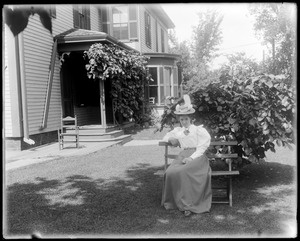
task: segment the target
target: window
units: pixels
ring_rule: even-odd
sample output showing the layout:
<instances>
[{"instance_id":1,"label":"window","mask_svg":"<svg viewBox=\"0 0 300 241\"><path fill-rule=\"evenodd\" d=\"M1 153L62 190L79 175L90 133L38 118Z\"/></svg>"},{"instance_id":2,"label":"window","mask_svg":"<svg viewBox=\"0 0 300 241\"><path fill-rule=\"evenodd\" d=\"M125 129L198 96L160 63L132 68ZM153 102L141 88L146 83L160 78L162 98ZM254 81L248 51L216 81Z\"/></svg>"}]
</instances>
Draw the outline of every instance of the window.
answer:
<instances>
[{"instance_id":1,"label":"window","mask_svg":"<svg viewBox=\"0 0 300 241\"><path fill-rule=\"evenodd\" d=\"M90 10L89 5L74 5L73 8L73 14L74 26L75 28L86 29L90 30Z\"/></svg>"},{"instance_id":2,"label":"window","mask_svg":"<svg viewBox=\"0 0 300 241\"><path fill-rule=\"evenodd\" d=\"M165 45L164 32L162 28L161 31L161 44L162 44L161 48L161 52L165 52Z\"/></svg>"},{"instance_id":3,"label":"window","mask_svg":"<svg viewBox=\"0 0 300 241\"><path fill-rule=\"evenodd\" d=\"M149 83L149 102L152 102L154 104L158 103L158 76L157 67L149 67L149 72L151 75L151 79Z\"/></svg>"},{"instance_id":4,"label":"window","mask_svg":"<svg viewBox=\"0 0 300 241\"><path fill-rule=\"evenodd\" d=\"M120 40L123 39L129 39L128 32L128 9L127 10L126 6L119 6L117 7L113 7L112 10L113 28L113 36L118 39Z\"/></svg>"},{"instance_id":5,"label":"window","mask_svg":"<svg viewBox=\"0 0 300 241\"><path fill-rule=\"evenodd\" d=\"M177 68L173 68L172 71L173 78L172 79L173 83L172 81L172 96L177 97L179 97L178 86L178 70Z\"/></svg>"},{"instance_id":6,"label":"window","mask_svg":"<svg viewBox=\"0 0 300 241\"><path fill-rule=\"evenodd\" d=\"M129 5L124 5L108 7L109 6L102 6L101 9L102 22L103 26L103 31L119 40L128 41L128 40L133 41L137 41L138 37L137 30L137 14L136 5L133 4Z\"/></svg>"},{"instance_id":7,"label":"window","mask_svg":"<svg viewBox=\"0 0 300 241\"><path fill-rule=\"evenodd\" d=\"M165 104L166 97L172 95L171 92L171 68L169 67L164 67L163 70L163 83L160 88L161 88L161 94L160 92L161 97L160 102L161 104Z\"/></svg>"},{"instance_id":8,"label":"window","mask_svg":"<svg viewBox=\"0 0 300 241\"><path fill-rule=\"evenodd\" d=\"M169 66L159 67L161 66L153 67L155 66L151 67L148 67L148 70L151 75L152 80L149 82L149 86L145 89L145 99L150 103L158 104L161 105L165 105L167 95L168 96L178 97L179 96L178 87L178 71L176 67Z\"/></svg>"},{"instance_id":9,"label":"window","mask_svg":"<svg viewBox=\"0 0 300 241\"><path fill-rule=\"evenodd\" d=\"M150 48L151 48L151 19L150 15L146 12L145 13L145 30L146 46Z\"/></svg>"}]
</instances>

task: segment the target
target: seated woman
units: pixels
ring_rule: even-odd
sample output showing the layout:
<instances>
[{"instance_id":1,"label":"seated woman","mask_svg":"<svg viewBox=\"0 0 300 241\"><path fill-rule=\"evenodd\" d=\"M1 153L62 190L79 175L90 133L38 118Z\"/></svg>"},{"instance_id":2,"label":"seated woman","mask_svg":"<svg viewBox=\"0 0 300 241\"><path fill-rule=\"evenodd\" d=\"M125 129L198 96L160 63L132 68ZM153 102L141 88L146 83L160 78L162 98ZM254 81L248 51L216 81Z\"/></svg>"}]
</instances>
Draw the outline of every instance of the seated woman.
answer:
<instances>
[{"instance_id":1,"label":"seated woman","mask_svg":"<svg viewBox=\"0 0 300 241\"><path fill-rule=\"evenodd\" d=\"M211 138L206 129L202 126L196 126L191 123L192 118L191 114L195 112L191 104L189 96L185 94L184 98L185 102L183 105L177 105L175 113L179 118L180 123L182 127L178 127L167 133L163 140L170 143L175 146L179 146L183 149L179 154L178 158L173 161L166 171L164 177L165 181L163 191L162 205L167 209L178 209L184 212L184 216L189 216L193 213L202 213L210 211L212 199L211 182L211 170L208 159L204 153L209 146Z\"/></svg>"}]
</instances>

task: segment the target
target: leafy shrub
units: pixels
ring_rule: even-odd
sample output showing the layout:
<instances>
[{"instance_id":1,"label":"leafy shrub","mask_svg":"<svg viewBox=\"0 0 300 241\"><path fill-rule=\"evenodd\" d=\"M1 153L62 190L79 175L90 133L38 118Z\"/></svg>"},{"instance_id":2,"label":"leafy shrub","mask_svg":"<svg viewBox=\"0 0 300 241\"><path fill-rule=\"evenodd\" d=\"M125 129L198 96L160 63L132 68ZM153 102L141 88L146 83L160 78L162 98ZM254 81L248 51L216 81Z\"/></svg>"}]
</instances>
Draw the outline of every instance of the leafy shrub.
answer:
<instances>
[{"instance_id":1,"label":"leafy shrub","mask_svg":"<svg viewBox=\"0 0 300 241\"><path fill-rule=\"evenodd\" d=\"M239 160L245 158L251 162L256 162L265 157L265 152L269 150L275 152L275 143L279 146L285 146L292 148L290 144L294 142L294 129L293 127L295 111L295 89L287 85L284 80L285 76L282 75L278 76L262 74L263 75L254 76L243 79L232 78L225 81L216 81L198 89L190 93L192 99L196 110L196 124L203 124L211 134L213 140L237 140L238 142L236 149L239 155ZM174 116L173 112L177 102L165 110L162 120L160 130L164 128Z\"/></svg>"}]
</instances>

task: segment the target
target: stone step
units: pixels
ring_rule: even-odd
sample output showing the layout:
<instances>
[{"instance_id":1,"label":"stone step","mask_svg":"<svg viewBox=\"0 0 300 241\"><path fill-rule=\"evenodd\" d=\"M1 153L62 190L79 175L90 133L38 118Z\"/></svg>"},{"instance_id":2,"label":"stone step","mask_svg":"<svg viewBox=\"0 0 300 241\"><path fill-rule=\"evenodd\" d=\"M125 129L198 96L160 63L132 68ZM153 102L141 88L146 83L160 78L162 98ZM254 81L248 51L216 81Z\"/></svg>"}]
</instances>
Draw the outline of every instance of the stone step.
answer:
<instances>
[{"instance_id":1,"label":"stone step","mask_svg":"<svg viewBox=\"0 0 300 241\"><path fill-rule=\"evenodd\" d=\"M79 128L80 132L92 132L96 133L94 132L101 133L106 133L114 131L120 130L118 126L116 125L112 125L104 127L103 127L100 125L87 125L85 126L80 126Z\"/></svg>"}]
</instances>

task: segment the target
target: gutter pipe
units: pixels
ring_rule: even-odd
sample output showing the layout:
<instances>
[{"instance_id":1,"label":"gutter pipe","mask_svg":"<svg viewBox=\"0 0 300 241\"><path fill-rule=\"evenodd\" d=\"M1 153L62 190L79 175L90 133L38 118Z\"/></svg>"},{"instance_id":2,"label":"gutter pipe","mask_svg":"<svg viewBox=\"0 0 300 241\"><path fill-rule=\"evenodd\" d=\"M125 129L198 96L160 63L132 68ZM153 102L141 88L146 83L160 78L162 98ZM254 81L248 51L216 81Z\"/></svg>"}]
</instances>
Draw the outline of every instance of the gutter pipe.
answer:
<instances>
[{"instance_id":1,"label":"gutter pipe","mask_svg":"<svg viewBox=\"0 0 300 241\"><path fill-rule=\"evenodd\" d=\"M53 46L51 62L50 67L50 71L48 83L46 98L46 103L45 101L43 120L40 129L41 130L45 129L47 127L47 123L49 110L51 95L52 86L53 80L54 70L56 57L57 47L57 41L56 39Z\"/></svg>"}]
</instances>

